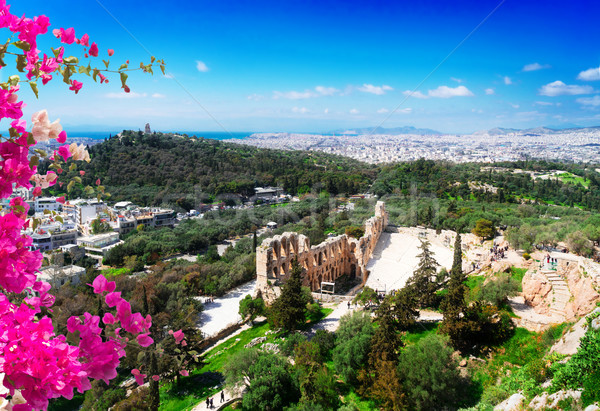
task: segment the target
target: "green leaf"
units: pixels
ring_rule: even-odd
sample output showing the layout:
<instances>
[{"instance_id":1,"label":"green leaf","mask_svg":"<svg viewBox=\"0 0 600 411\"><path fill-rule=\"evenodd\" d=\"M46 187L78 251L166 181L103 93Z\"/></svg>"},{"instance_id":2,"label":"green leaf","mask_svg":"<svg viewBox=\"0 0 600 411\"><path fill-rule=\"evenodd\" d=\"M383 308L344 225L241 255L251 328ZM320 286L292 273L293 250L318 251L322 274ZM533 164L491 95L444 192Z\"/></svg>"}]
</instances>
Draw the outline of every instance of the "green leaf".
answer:
<instances>
[{"instance_id":1,"label":"green leaf","mask_svg":"<svg viewBox=\"0 0 600 411\"><path fill-rule=\"evenodd\" d=\"M121 70L126 69L128 68L128 64L122 64L119 68L118 70L121 71Z\"/></svg>"},{"instance_id":2,"label":"green leaf","mask_svg":"<svg viewBox=\"0 0 600 411\"><path fill-rule=\"evenodd\" d=\"M107 70L109 67L109 61L103 60L102 60L104 63Z\"/></svg>"},{"instance_id":3,"label":"green leaf","mask_svg":"<svg viewBox=\"0 0 600 411\"><path fill-rule=\"evenodd\" d=\"M16 67L19 72L25 72L25 69L27 64L27 60L25 55L18 55L16 59Z\"/></svg>"},{"instance_id":4,"label":"green leaf","mask_svg":"<svg viewBox=\"0 0 600 411\"><path fill-rule=\"evenodd\" d=\"M63 223L64 223L64 222L63 218L59 215L56 215L55 218L55 220L60 222Z\"/></svg>"},{"instance_id":5,"label":"green leaf","mask_svg":"<svg viewBox=\"0 0 600 411\"><path fill-rule=\"evenodd\" d=\"M12 85L12 86L16 86L19 82L20 81L20 77L17 75L13 75L8 78L8 83Z\"/></svg>"},{"instance_id":6,"label":"green leaf","mask_svg":"<svg viewBox=\"0 0 600 411\"><path fill-rule=\"evenodd\" d=\"M91 195L95 192L93 187L89 186L86 186L84 189L84 193L87 195Z\"/></svg>"},{"instance_id":7,"label":"green leaf","mask_svg":"<svg viewBox=\"0 0 600 411\"><path fill-rule=\"evenodd\" d=\"M122 72L121 71L120 76L123 88L124 87L126 86L126 81L128 77L128 75L126 73Z\"/></svg>"},{"instance_id":8,"label":"green leaf","mask_svg":"<svg viewBox=\"0 0 600 411\"><path fill-rule=\"evenodd\" d=\"M30 159L29 163L29 167L32 168L39 165L39 158L36 156L32 156Z\"/></svg>"},{"instance_id":9,"label":"green leaf","mask_svg":"<svg viewBox=\"0 0 600 411\"><path fill-rule=\"evenodd\" d=\"M67 186L67 191L70 192L71 192L75 184L75 181L70 181Z\"/></svg>"},{"instance_id":10,"label":"green leaf","mask_svg":"<svg viewBox=\"0 0 600 411\"><path fill-rule=\"evenodd\" d=\"M40 220L36 218L33 218L32 221L32 229L35 230L38 226L40 224Z\"/></svg>"},{"instance_id":11,"label":"green leaf","mask_svg":"<svg viewBox=\"0 0 600 411\"><path fill-rule=\"evenodd\" d=\"M43 158L47 157L47 155L46 151L39 149L34 149L34 153L35 152L40 155L39 156Z\"/></svg>"},{"instance_id":12,"label":"green leaf","mask_svg":"<svg viewBox=\"0 0 600 411\"><path fill-rule=\"evenodd\" d=\"M77 57L72 56L68 56L70 57L64 58L64 62L67 64L78 64L79 61Z\"/></svg>"},{"instance_id":13,"label":"green leaf","mask_svg":"<svg viewBox=\"0 0 600 411\"><path fill-rule=\"evenodd\" d=\"M160 67L161 70L163 75L165 75L165 65L161 64Z\"/></svg>"},{"instance_id":14,"label":"green leaf","mask_svg":"<svg viewBox=\"0 0 600 411\"><path fill-rule=\"evenodd\" d=\"M93 73L92 77L94 81L97 81L97 77L100 72L100 70L96 68L93 69Z\"/></svg>"},{"instance_id":15,"label":"green leaf","mask_svg":"<svg viewBox=\"0 0 600 411\"><path fill-rule=\"evenodd\" d=\"M47 209L44 209L43 212L44 215L48 215L51 214L51 211Z\"/></svg>"},{"instance_id":16,"label":"green leaf","mask_svg":"<svg viewBox=\"0 0 600 411\"><path fill-rule=\"evenodd\" d=\"M34 145L36 142L35 138L34 138L32 133L28 133L27 140L27 144L30 145Z\"/></svg>"},{"instance_id":17,"label":"green leaf","mask_svg":"<svg viewBox=\"0 0 600 411\"><path fill-rule=\"evenodd\" d=\"M22 41L17 41L13 43L13 44L20 49L27 52L28 50L29 52L31 47L30 44L28 42Z\"/></svg>"},{"instance_id":18,"label":"green leaf","mask_svg":"<svg viewBox=\"0 0 600 411\"><path fill-rule=\"evenodd\" d=\"M77 182L78 183L82 183L82 181L81 177L77 176L76 176L72 178L74 179L73 180Z\"/></svg>"},{"instance_id":19,"label":"green leaf","mask_svg":"<svg viewBox=\"0 0 600 411\"><path fill-rule=\"evenodd\" d=\"M77 170L77 165L74 163L72 163L69 167L69 171L73 171Z\"/></svg>"},{"instance_id":20,"label":"green leaf","mask_svg":"<svg viewBox=\"0 0 600 411\"><path fill-rule=\"evenodd\" d=\"M29 84L37 99L38 97L39 99L38 92L38 86L36 82L30 81Z\"/></svg>"}]
</instances>

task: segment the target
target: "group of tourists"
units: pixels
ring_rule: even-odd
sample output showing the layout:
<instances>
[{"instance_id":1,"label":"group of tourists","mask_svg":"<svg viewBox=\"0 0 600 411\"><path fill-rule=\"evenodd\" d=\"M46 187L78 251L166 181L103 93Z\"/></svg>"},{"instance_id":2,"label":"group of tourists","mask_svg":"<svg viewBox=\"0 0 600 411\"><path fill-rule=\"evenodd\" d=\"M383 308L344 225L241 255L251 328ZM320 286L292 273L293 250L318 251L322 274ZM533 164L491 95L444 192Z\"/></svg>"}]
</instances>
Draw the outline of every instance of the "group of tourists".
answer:
<instances>
[{"instance_id":1,"label":"group of tourists","mask_svg":"<svg viewBox=\"0 0 600 411\"><path fill-rule=\"evenodd\" d=\"M494 244L490 251L492 255L491 260L493 262L505 258L505 254L508 250L508 245L503 247L500 247L496 244Z\"/></svg>"}]
</instances>

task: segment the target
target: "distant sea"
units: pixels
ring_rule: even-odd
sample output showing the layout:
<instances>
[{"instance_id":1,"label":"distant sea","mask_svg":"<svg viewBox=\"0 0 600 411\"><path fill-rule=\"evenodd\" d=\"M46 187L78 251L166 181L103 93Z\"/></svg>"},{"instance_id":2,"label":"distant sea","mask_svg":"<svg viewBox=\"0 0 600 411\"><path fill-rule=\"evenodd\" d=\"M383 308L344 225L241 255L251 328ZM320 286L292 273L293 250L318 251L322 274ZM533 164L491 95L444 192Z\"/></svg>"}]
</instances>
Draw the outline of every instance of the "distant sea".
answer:
<instances>
[{"instance_id":1,"label":"distant sea","mask_svg":"<svg viewBox=\"0 0 600 411\"><path fill-rule=\"evenodd\" d=\"M189 136L203 137L209 139L221 140L230 139L243 139L254 133L252 132L234 132L228 133L224 132L204 131L160 131L164 133L186 134ZM111 136L116 135L123 130L107 131L72 131L70 132L67 130L68 137L72 138L76 137L83 138L88 138L102 140Z\"/></svg>"}]
</instances>

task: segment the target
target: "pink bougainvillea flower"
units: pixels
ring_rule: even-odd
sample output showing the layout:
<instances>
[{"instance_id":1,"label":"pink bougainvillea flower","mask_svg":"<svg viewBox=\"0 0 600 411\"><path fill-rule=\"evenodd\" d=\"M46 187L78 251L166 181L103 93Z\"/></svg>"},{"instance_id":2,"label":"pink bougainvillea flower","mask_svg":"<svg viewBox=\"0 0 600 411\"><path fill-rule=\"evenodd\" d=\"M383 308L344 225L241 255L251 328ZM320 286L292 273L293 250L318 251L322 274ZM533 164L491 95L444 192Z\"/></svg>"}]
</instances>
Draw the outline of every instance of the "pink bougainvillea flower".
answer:
<instances>
[{"instance_id":1,"label":"pink bougainvillea flower","mask_svg":"<svg viewBox=\"0 0 600 411\"><path fill-rule=\"evenodd\" d=\"M69 147L69 151L70 151L72 155L74 160L77 161L83 160L89 163L90 159L88 151L86 150L84 145L82 143L79 147L76 143L72 143Z\"/></svg>"},{"instance_id":2,"label":"pink bougainvillea flower","mask_svg":"<svg viewBox=\"0 0 600 411\"><path fill-rule=\"evenodd\" d=\"M117 306L117 304L123 300L121 296L121 292L111 292L106 295L105 300L106 304L111 308Z\"/></svg>"},{"instance_id":3,"label":"pink bougainvillea flower","mask_svg":"<svg viewBox=\"0 0 600 411\"><path fill-rule=\"evenodd\" d=\"M79 41L80 44L84 46L89 46L89 36L87 33L83 35Z\"/></svg>"},{"instance_id":4,"label":"pink bougainvillea flower","mask_svg":"<svg viewBox=\"0 0 600 411\"><path fill-rule=\"evenodd\" d=\"M137 336L137 341L139 345L143 347L147 347L151 345L154 341L150 336L149 338L149 333L144 333L146 334L141 334Z\"/></svg>"},{"instance_id":5,"label":"pink bougainvillea flower","mask_svg":"<svg viewBox=\"0 0 600 411\"><path fill-rule=\"evenodd\" d=\"M94 41L90 47L89 52L90 55L96 57L98 56L99 50L97 45Z\"/></svg>"},{"instance_id":6,"label":"pink bougainvillea flower","mask_svg":"<svg viewBox=\"0 0 600 411\"><path fill-rule=\"evenodd\" d=\"M106 292L112 293L115 289L117 284L113 281L107 281L107 279L102 275L98 275L94 280L92 284L92 286L94 289L94 293L99 294Z\"/></svg>"},{"instance_id":7,"label":"pink bougainvillea flower","mask_svg":"<svg viewBox=\"0 0 600 411\"><path fill-rule=\"evenodd\" d=\"M125 93L130 93L130 88L126 85L125 85L121 88L123 88Z\"/></svg>"},{"instance_id":8,"label":"pink bougainvillea flower","mask_svg":"<svg viewBox=\"0 0 600 411\"><path fill-rule=\"evenodd\" d=\"M64 160L66 162L68 158L72 155L70 151L69 150L69 145L64 145L60 147L59 146L58 153Z\"/></svg>"},{"instance_id":9,"label":"pink bougainvillea flower","mask_svg":"<svg viewBox=\"0 0 600 411\"><path fill-rule=\"evenodd\" d=\"M113 324L117 321L115 317L110 313L105 313L102 319L103 323L106 324Z\"/></svg>"},{"instance_id":10,"label":"pink bougainvillea flower","mask_svg":"<svg viewBox=\"0 0 600 411\"><path fill-rule=\"evenodd\" d=\"M61 28L61 42L68 44L72 44L75 40L75 31L73 28L69 28L65 30Z\"/></svg>"},{"instance_id":11,"label":"pink bougainvillea flower","mask_svg":"<svg viewBox=\"0 0 600 411\"><path fill-rule=\"evenodd\" d=\"M79 94L78 93L81 89L83 85L84 84L80 82L75 80L71 80L71 85L69 88L69 90L75 91L75 94Z\"/></svg>"},{"instance_id":12,"label":"pink bougainvillea flower","mask_svg":"<svg viewBox=\"0 0 600 411\"><path fill-rule=\"evenodd\" d=\"M80 170L79 173L82 177L83 176L85 175L85 171L84 170Z\"/></svg>"},{"instance_id":13,"label":"pink bougainvillea flower","mask_svg":"<svg viewBox=\"0 0 600 411\"><path fill-rule=\"evenodd\" d=\"M169 330L169 334L173 336L175 338L176 344L179 344L185 337L185 336L181 329L179 330L174 332L171 330Z\"/></svg>"},{"instance_id":14,"label":"pink bougainvillea flower","mask_svg":"<svg viewBox=\"0 0 600 411\"><path fill-rule=\"evenodd\" d=\"M109 57L112 56L113 56L114 52L114 50L112 49L108 49L108 53Z\"/></svg>"},{"instance_id":15,"label":"pink bougainvillea flower","mask_svg":"<svg viewBox=\"0 0 600 411\"><path fill-rule=\"evenodd\" d=\"M33 196L36 197L41 195L42 194L42 190L41 187L37 186L39 187L35 187L32 193Z\"/></svg>"},{"instance_id":16,"label":"pink bougainvillea flower","mask_svg":"<svg viewBox=\"0 0 600 411\"><path fill-rule=\"evenodd\" d=\"M63 196L56 198L56 201L59 203L64 204L65 202L65 197Z\"/></svg>"},{"instance_id":17,"label":"pink bougainvillea flower","mask_svg":"<svg viewBox=\"0 0 600 411\"><path fill-rule=\"evenodd\" d=\"M65 143L67 138L67 135L65 131L64 130L60 132L57 138L57 142L61 144Z\"/></svg>"},{"instance_id":18,"label":"pink bougainvillea flower","mask_svg":"<svg viewBox=\"0 0 600 411\"><path fill-rule=\"evenodd\" d=\"M159 382L158 381L160 380L160 376L158 375L153 375L151 378L155 381Z\"/></svg>"},{"instance_id":19,"label":"pink bougainvillea flower","mask_svg":"<svg viewBox=\"0 0 600 411\"><path fill-rule=\"evenodd\" d=\"M141 374L139 370L137 369L133 369L131 372L134 376L137 384L139 385L143 385L144 383L144 379L146 376L146 374Z\"/></svg>"},{"instance_id":20,"label":"pink bougainvillea flower","mask_svg":"<svg viewBox=\"0 0 600 411\"><path fill-rule=\"evenodd\" d=\"M181 375L186 377L189 376L189 372L186 370L180 370L180 373Z\"/></svg>"},{"instance_id":21,"label":"pink bougainvillea flower","mask_svg":"<svg viewBox=\"0 0 600 411\"><path fill-rule=\"evenodd\" d=\"M101 183L101 180L99 179L97 179L95 183L98 187Z\"/></svg>"}]
</instances>

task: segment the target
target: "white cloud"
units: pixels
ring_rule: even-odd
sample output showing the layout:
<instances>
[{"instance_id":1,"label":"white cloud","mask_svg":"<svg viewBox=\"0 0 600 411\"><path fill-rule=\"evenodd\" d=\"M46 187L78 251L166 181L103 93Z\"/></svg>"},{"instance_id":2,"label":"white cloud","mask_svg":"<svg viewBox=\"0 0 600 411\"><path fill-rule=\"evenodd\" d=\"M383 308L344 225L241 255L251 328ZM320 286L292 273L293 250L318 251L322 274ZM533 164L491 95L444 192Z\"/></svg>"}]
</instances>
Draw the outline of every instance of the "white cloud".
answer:
<instances>
[{"instance_id":1,"label":"white cloud","mask_svg":"<svg viewBox=\"0 0 600 411\"><path fill-rule=\"evenodd\" d=\"M209 70L209 69L205 63L201 61L197 60L196 63L196 67L199 72L208 72Z\"/></svg>"},{"instance_id":2,"label":"white cloud","mask_svg":"<svg viewBox=\"0 0 600 411\"><path fill-rule=\"evenodd\" d=\"M489 88L485 89L485 94L487 95L491 95L495 94L495 90L492 88Z\"/></svg>"},{"instance_id":3,"label":"white cloud","mask_svg":"<svg viewBox=\"0 0 600 411\"><path fill-rule=\"evenodd\" d=\"M316 87L315 88L316 92L324 96L331 96L335 94L339 91L335 88L331 87L318 86Z\"/></svg>"},{"instance_id":4,"label":"white cloud","mask_svg":"<svg viewBox=\"0 0 600 411\"><path fill-rule=\"evenodd\" d=\"M330 110L328 109L330 108L325 108L324 110L324 114L328 114Z\"/></svg>"},{"instance_id":5,"label":"white cloud","mask_svg":"<svg viewBox=\"0 0 600 411\"><path fill-rule=\"evenodd\" d=\"M522 71L526 72L533 71L550 68L551 66L547 64L542 65L536 62L534 63L528 64L523 67Z\"/></svg>"},{"instance_id":6,"label":"white cloud","mask_svg":"<svg viewBox=\"0 0 600 411\"><path fill-rule=\"evenodd\" d=\"M477 109L473 108L472 110L471 108L471 112L480 114L484 112L483 111L482 109Z\"/></svg>"},{"instance_id":7,"label":"white cloud","mask_svg":"<svg viewBox=\"0 0 600 411\"><path fill-rule=\"evenodd\" d=\"M541 87L539 90L539 95L549 96L551 97L565 95L570 95L589 94L593 92L593 88L591 86L567 85L561 81L557 80Z\"/></svg>"},{"instance_id":8,"label":"white cloud","mask_svg":"<svg viewBox=\"0 0 600 411\"><path fill-rule=\"evenodd\" d=\"M474 94L464 86L459 86L454 88L446 86L440 86L436 89L427 91L430 97L441 98L448 98L460 96L464 97L465 96L473 96Z\"/></svg>"},{"instance_id":9,"label":"white cloud","mask_svg":"<svg viewBox=\"0 0 600 411\"><path fill-rule=\"evenodd\" d=\"M405 108L397 110L397 112L401 113L408 114L412 112L412 108Z\"/></svg>"},{"instance_id":10,"label":"white cloud","mask_svg":"<svg viewBox=\"0 0 600 411\"><path fill-rule=\"evenodd\" d=\"M576 99L577 102L583 105L595 107L600 107L600 95L596 95L592 97L580 98Z\"/></svg>"},{"instance_id":11,"label":"white cloud","mask_svg":"<svg viewBox=\"0 0 600 411\"><path fill-rule=\"evenodd\" d=\"M132 92L128 93L122 92L112 92L105 94L106 99L107 98L116 99L123 99L142 98L147 97L147 93L140 93Z\"/></svg>"},{"instance_id":12,"label":"white cloud","mask_svg":"<svg viewBox=\"0 0 600 411\"><path fill-rule=\"evenodd\" d=\"M427 95L424 94L419 91L413 92L409 90L404 91L403 94L408 96L417 98L421 99L434 98L445 98L458 97L473 96L474 94L466 87L461 85L454 88L446 86L440 86L436 89L428 90Z\"/></svg>"},{"instance_id":13,"label":"white cloud","mask_svg":"<svg viewBox=\"0 0 600 411\"><path fill-rule=\"evenodd\" d=\"M385 94L386 91L390 91L394 89L393 88L387 85L377 86L375 86L371 84L363 84L363 86L357 88L359 91L373 94L377 95L381 95Z\"/></svg>"},{"instance_id":14,"label":"white cloud","mask_svg":"<svg viewBox=\"0 0 600 411\"><path fill-rule=\"evenodd\" d=\"M460 83L464 82L464 80L459 78L452 77L450 78L453 82L454 81L460 84Z\"/></svg>"},{"instance_id":15,"label":"white cloud","mask_svg":"<svg viewBox=\"0 0 600 411\"><path fill-rule=\"evenodd\" d=\"M276 99L282 98L294 100L311 98L313 97L317 97L315 93L309 90L307 90L303 92L295 91L290 91L286 92L274 91L273 94L273 98Z\"/></svg>"},{"instance_id":16,"label":"white cloud","mask_svg":"<svg viewBox=\"0 0 600 411\"><path fill-rule=\"evenodd\" d=\"M428 96L419 91L414 91L414 92L410 90L407 90L403 92L404 95L416 98L423 99L427 99L428 97Z\"/></svg>"},{"instance_id":17,"label":"white cloud","mask_svg":"<svg viewBox=\"0 0 600 411\"><path fill-rule=\"evenodd\" d=\"M506 86L507 85L511 85L512 83L512 81L510 77L506 76L505 77L504 75L503 80Z\"/></svg>"},{"instance_id":18,"label":"white cloud","mask_svg":"<svg viewBox=\"0 0 600 411\"><path fill-rule=\"evenodd\" d=\"M153 98L157 98L161 99L167 97L163 94L159 93L156 93L152 94L152 96Z\"/></svg>"},{"instance_id":19,"label":"white cloud","mask_svg":"<svg viewBox=\"0 0 600 411\"><path fill-rule=\"evenodd\" d=\"M305 114L311 111L305 107L293 107L292 110L292 112L296 113Z\"/></svg>"},{"instance_id":20,"label":"white cloud","mask_svg":"<svg viewBox=\"0 0 600 411\"><path fill-rule=\"evenodd\" d=\"M555 104L551 102L539 101L535 101L537 102L533 103L541 106L552 106Z\"/></svg>"},{"instance_id":21,"label":"white cloud","mask_svg":"<svg viewBox=\"0 0 600 411\"><path fill-rule=\"evenodd\" d=\"M354 115L359 114L359 110L356 109L354 108L350 110L349 113Z\"/></svg>"},{"instance_id":22,"label":"white cloud","mask_svg":"<svg viewBox=\"0 0 600 411\"><path fill-rule=\"evenodd\" d=\"M579 73L577 79L587 81L593 81L600 80L600 67L596 68L591 68L583 71Z\"/></svg>"},{"instance_id":23,"label":"white cloud","mask_svg":"<svg viewBox=\"0 0 600 411\"><path fill-rule=\"evenodd\" d=\"M257 93L247 96L248 101L249 100L258 101L264 100L265 97L263 95L255 94Z\"/></svg>"},{"instance_id":24,"label":"white cloud","mask_svg":"<svg viewBox=\"0 0 600 411\"><path fill-rule=\"evenodd\" d=\"M521 105L517 104L510 103L511 106L515 109L517 109L521 107L519 106Z\"/></svg>"},{"instance_id":25,"label":"white cloud","mask_svg":"<svg viewBox=\"0 0 600 411\"><path fill-rule=\"evenodd\" d=\"M173 79L174 77L173 75L167 72L168 73L164 74L164 77L168 79Z\"/></svg>"},{"instance_id":26,"label":"white cloud","mask_svg":"<svg viewBox=\"0 0 600 411\"><path fill-rule=\"evenodd\" d=\"M382 114L388 113L389 111L389 110L385 108L381 108L377 110L377 113Z\"/></svg>"},{"instance_id":27,"label":"white cloud","mask_svg":"<svg viewBox=\"0 0 600 411\"><path fill-rule=\"evenodd\" d=\"M330 96L334 95L340 91L335 88L331 87L317 86L314 90L294 91L283 92L277 91L273 91L273 99L279 99L281 98L295 100L313 98L323 96Z\"/></svg>"}]
</instances>

